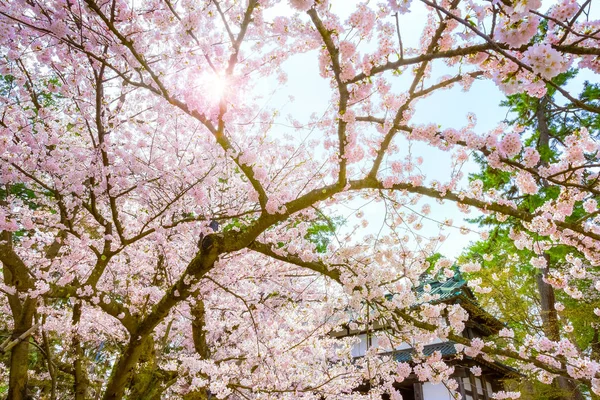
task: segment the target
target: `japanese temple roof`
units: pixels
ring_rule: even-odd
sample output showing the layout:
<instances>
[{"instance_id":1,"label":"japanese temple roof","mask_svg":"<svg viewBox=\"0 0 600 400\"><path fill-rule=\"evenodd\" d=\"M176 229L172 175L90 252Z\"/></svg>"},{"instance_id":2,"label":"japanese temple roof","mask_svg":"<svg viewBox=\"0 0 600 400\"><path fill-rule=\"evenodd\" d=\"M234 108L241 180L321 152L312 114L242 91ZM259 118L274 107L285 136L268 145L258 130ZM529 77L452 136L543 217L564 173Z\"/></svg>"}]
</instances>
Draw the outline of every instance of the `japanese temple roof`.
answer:
<instances>
[{"instance_id":1,"label":"japanese temple roof","mask_svg":"<svg viewBox=\"0 0 600 400\"><path fill-rule=\"evenodd\" d=\"M454 342L450 341L446 342L428 345L423 347L423 354L428 357L436 351L440 351L443 357L445 357L457 354ZM393 355L396 361L401 362L408 362L412 361L412 357L415 352L415 348L410 348L408 349L395 351Z\"/></svg>"},{"instance_id":2,"label":"japanese temple roof","mask_svg":"<svg viewBox=\"0 0 600 400\"><path fill-rule=\"evenodd\" d=\"M446 279L422 277L419 285L413 288L417 301L412 307L416 308L425 303L433 304L440 303L446 303L459 304L470 314L470 318L467 322L470 326L475 327L485 336L496 334L502 329L506 327L506 325L484 309L478 302L474 294L467 284L467 280L464 279L458 269L454 267L455 271L454 276ZM348 330L346 334L356 334L362 332ZM385 295L390 301L394 294L389 293ZM427 294L431 297L430 300L425 301L424 297ZM430 286L430 290L426 292L425 288L426 284ZM343 336L338 333L334 336ZM350 322L353 319L351 315Z\"/></svg>"},{"instance_id":3,"label":"japanese temple roof","mask_svg":"<svg viewBox=\"0 0 600 400\"><path fill-rule=\"evenodd\" d=\"M424 280L419 286L415 288L415 293L417 297L421 297L427 293L430 295L438 297L436 302L442 302L453 298L463 293L466 288L469 291L471 295L470 288L468 288L466 280L462 278L462 275L457 273L454 277L448 278L445 282L435 279ZM426 293L425 289L426 284L430 286L431 290Z\"/></svg>"},{"instance_id":4,"label":"japanese temple roof","mask_svg":"<svg viewBox=\"0 0 600 400\"><path fill-rule=\"evenodd\" d=\"M434 296L433 300L427 301L430 303L451 302L460 305L472 314L480 323L480 327L490 331L486 334L494 334L506 326L506 325L484 309L478 302L474 294L467 284L467 281L463 278L461 273L455 267L455 275L444 281L435 278L423 279L420 285L414 289L417 298L421 298L426 294ZM425 289L426 284L430 286L430 290L426 293Z\"/></svg>"},{"instance_id":5,"label":"japanese temple roof","mask_svg":"<svg viewBox=\"0 0 600 400\"><path fill-rule=\"evenodd\" d=\"M449 358L457 354L455 346L455 342L447 341L447 342L432 344L423 347L423 356L429 356L438 351L440 352L443 358ZM509 366L496 361L488 361L480 357L476 357L474 360L479 364L485 365L490 368L505 375L521 376L521 374L515 369ZM409 362L413 361L413 355L417 353L413 347L405 350L398 350L391 352L396 362ZM465 356L468 360L473 358Z\"/></svg>"}]
</instances>

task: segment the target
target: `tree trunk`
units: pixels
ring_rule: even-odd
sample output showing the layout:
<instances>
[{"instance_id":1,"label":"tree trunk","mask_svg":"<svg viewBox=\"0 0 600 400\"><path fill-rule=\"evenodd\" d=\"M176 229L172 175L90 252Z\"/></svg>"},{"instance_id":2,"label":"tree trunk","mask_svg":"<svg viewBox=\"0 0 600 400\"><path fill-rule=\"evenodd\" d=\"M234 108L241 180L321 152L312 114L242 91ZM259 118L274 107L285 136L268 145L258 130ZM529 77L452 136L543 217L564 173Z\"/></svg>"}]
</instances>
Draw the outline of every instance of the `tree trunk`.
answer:
<instances>
[{"instance_id":1,"label":"tree trunk","mask_svg":"<svg viewBox=\"0 0 600 400\"><path fill-rule=\"evenodd\" d=\"M108 388L104 395L103 399L106 400L120 399L123 397L127 384L135 370L137 363L148 350L148 342L154 343L153 338L150 336L140 337L142 336L136 336L131 338L125 352L120 358L118 362L113 369L113 373L110 380L111 385Z\"/></svg>"},{"instance_id":2,"label":"tree trunk","mask_svg":"<svg viewBox=\"0 0 600 400\"><path fill-rule=\"evenodd\" d=\"M540 297L541 315L544 334L552 341L560 341L560 328L558 320L558 315L555 307L556 299L553 287L544 281L544 278L549 272L551 260L549 254L543 254L546 261L546 267L536 275L537 286ZM550 138L550 132L548 124L547 107L548 109L548 98L545 96L539 100L536 112L537 126L539 134L537 149L542 156L541 160L541 165L547 165L547 161L543 156L548 150ZM557 400L584 400L583 396L578 387L570 380L564 377L557 377L557 385L560 390L554 398ZM546 186L547 182L543 180L542 185Z\"/></svg>"},{"instance_id":3,"label":"tree trunk","mask_svg":"<svg viewBox=\"0 0 600 400\"><path fill-rule=\"evenodd\" d=\"M0 260L2 264L3 279L6 284L15 288L17 293L7 295L14 323L14 327L11 340L20 340L11 350L10 365L9 386L7 399L16 400L29 399L27 388L29 360L29 337L19 338L33 326L33 319L36 308L37 300L26 297L24 301L19 298L19 294L31 289L33 285L26 266L14 251L12 233L7 231L0 231Z\"/></svg>"},{"instance_id":4,"label":"tree trunk","mask_svg":"<svg viewBox=\"0 0 600 400\"><path fill-rule=\"evenodd\" d=\"M78 332L74 332L73 339L73 347L75 351L74 374L74 391L76 400L83 400L87 399L88 383L87 375L84 364L84 356L83 351L79 337ZM79 323L81 315L81 302L77 301L74 306L73 311L73 316L72 321L74 326Z\"/></svg>"},{"instance_id":5,"label":"tree trunk","mask_svg":"<svg viewBox=\"0 0 600 400\"><path fill-rule=\"evenodd\" d=\"M129 342L112 371L103 400L112 400L121 399L141 356L145 353L147 341L152 340L151 335L154 329L169 313L174 307L190 295L191 284L187 282L190 277L199 279L211 270L223 250L223 240L221 235L211 234L203 238L201 251L190 263L181 278L175 283L164 297L154 306L150 312L131 334Z\"/></svg>"},{"instance_id":6,"label":"tree trunk","mask_svg":"<svg viewBox=\"0 0 600 400\"><path fill-rule=\"evenodd\" d=\"M29 344L28 340L24 340L11 349L9 386L7 399L16 400L29 399L27 392Z\"/></svg>"},{"instance_id":7,"label":"tree trunk","mask_svg":"<svg viewBox=\"0 0 600 400\"><path fill-rule=\"evenodd\" d=\"M543 280L548 271L548 267L542 272L538 273L536 276L537 285L540 298L542 326L545 335L551 340L556 341L560 341L560 333L558 323L558 316L555 307L555 295L553 287Z\"/></svg>"},{"instance_id":8,"label":"tree trunk","mask_svg":"<svg viewBox=\"0 0 600 400\"><path fill-rule=\"evenodd\" d=\"M209 359L210 353L206 338L205 323L205 306L203 300L199 297L192 309L192 315L193 319L192 324L192 336L196 352L200 357L202 359ZM191 392L184 396L184 400L196 399L201 400L209 398L209 390L205 387L201 387Z\"/></svg>"},{"instance_id":9,"label":"tree trunk","mask_svg":"<svg viewBox=\"0 0 600 400\"><path fill-rule=\"evenodd\" d=\"M192 310L192 315L193 319L192 324L192 334L194 345L196 352L200 355L202 359L208 359L210 356L209 350L206 338L205 325L205 308L203 300L199 298L196 303Z\"/></svg>"},{"instance_id":10,"label":"tree trunk","mask_svg":"<svg viewBox=\"0 0 600 400\"><path fill-rule=\"evenodd\" d=\"M541 273L537 274L536 278L538 289L540 295L541 313L544 333L551 341L558 341L561 339L557 312L555 308L555 295L553 287L542 280L544 276L548 271L548 267ZM557 383L560 390L554 398L557 400L583 400L584 398L580 391L574 383L565 377L557 377Z\"/></svg>"},{"instance_id":11,"label":"tree trunk","mask_svg":"<svg viewBox=\"0 0 600 400\"><path fill-rule=\"evenodd\" d=\"M29 336L23 338L11 349L10 366L9 387L7 399L14 400L20 400L29 399L28 390L29 346ZM20 310L13 310L13 316L15 323L15 327L11 339L16 340L33 326L33 319L36 301L28 298L21 305Z\"/></svg>"}]
</instances>

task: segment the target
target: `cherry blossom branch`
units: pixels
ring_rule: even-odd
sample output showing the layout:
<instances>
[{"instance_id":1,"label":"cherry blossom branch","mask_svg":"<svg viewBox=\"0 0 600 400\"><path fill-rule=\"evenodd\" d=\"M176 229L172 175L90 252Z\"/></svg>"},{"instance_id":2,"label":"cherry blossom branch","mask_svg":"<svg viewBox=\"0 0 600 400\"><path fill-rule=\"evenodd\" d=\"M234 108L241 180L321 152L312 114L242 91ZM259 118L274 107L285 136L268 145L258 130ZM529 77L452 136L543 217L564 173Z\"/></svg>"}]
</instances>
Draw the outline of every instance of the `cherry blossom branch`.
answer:
<instances>
[{"instance_id":1,"label":"cherry blossom branch","mask_svg":"<svg viewBox=\"0 0 600 400\"><path fill-rule=\"evenodd\" d=\"M347 110L349 97L348 82L344 82L341 76L342 70L339 58L340 53L333 40L331 31L327 29L318 15L316 9L312 8L307 12L320 35L324 43L330 58L335 80L339 95L338 116L338 141L339 163L339 171L338 178L339 182L345 184L346 180L347 161L345 152L346 140L346 131L347 123L344 119L344 115Z\"/></svg>"},{"instance_id":2,"label":"cherry blossom branch","mask_svg":"<svg viewBox=\"0 0 600 400\"><path fill-rule=\"evenodd\" d=\"M428 0L420 0L425 4L445 14L463 25L474 32L492 46L492 49L522 68L533 73L535 73L531 67L506 51L497 43L487 35L464 19L457 16L440 6ZM556 84L550 80L543 77L539 76L545 83L551 86L574 104L588 111L596 113L600 113L600 107L596 107L577 99L569 94L567 90ZM555 45L556 50L560 48ZM561 49L561 50L566 52L565 49ZM590 51L597 51L598 49Z\"/></svg>"},{"instance_id":3,"label":"cherry blossom branch","mask_svg":"<svg viewBox=\"0 0 600 400\"><path fill-rule=\"evenodd\" d=\"M39 323L37 323L17 337L17 338L11 341L7 341L0 345L0 353L5 353L9 351L15 346L29 336L39 327Z\"/></svg>"},{"instance_id":4,"label":"cherry blossom branch","mask_svg":"<svg viewBox=\"0 0 600 400\"><path fill-rule=\"evenodd\" d=\"M415 93L416 84L423 76L427 62L423 63L415 75L413 82L409 91L409 97L403 105L398 109L392 122L392 125L383 140L378 151L369 173L370 177L375 178L381 166L384 157L393 139L400 128L400 124L403 118L403 114L410 106L415 99L425 96L434 91L451 85L462 80L465 76L469 76L474 79L484 74L478 71L469 73L464 75L458 75L450 79L445 80ZM443 29L438 29L430 47L433 48L436 44L445 28ZM379 122L382 120L372 117L364 117L358 121Z\"/></svg>"},{"instance_id":5,"label":"cherry blossom branch","mask_svg":"<svg viewBox=\"0 0 600 400\"><path fill-rule=\"evenodd\" d=\"M140 357L143 345L154 329L168 314L175 305L188 298L191 293L192 284L207 274L213 267L218 258L224 251L224 238L219 234L209 234L202 240L202 248L198 255L193 259L177 282L168 289L166 293L153 307L150 313L142 319L133 331L130 340L121 356L113 368L104 396L105 400L116 398L121 398L125 389L125 385L133 369Z\"/></svg>"},{"instance_id":6,"label":"cherry blossom branch","mask_svg":"<svg viewBox=\"0 0 600 400\"><path fill-rule=\"evenodd\" d=\"M557 369L547 364L540 361L536 358L523 357L520 353L511 350L494 347L488 345L484 345L481 350L482 352L510 358L516 360L532 364L541 369L564 377L571 378L566 370L567 369ZM393 312L404 321L409 323L416 327L427 331L434 332L439 330L438 326L425 322L421 321L402 310L397 309ZM462 336L450 333L446 337L455 342L469 347L473 345L470 340ZM396 319L396 325L399 327L404 325L404 323ZM589 384L589 381L585 382Z\"/></svg>"},{"instance_id":7,"label":"cherry blossom branch","mask_svg":"<svg viewBox=\"0 0 600 400\"><path fill-rule=\"evenodd\" d=\"M120 222L119 214L116 200L111 193L112 186L111 181L111 174L108 170L110 166L106 149L105 140L107 133L104 127L103 121L104 109L104 88L103 83L105 67L103 63L98 70L92 68L95 80L95 120L98 138L98 148L100 152L103 166L105 171L106 189L106 194L109 200L110 208L113 224L116 229L119 239L124 242L124 235L123 228ZM109 236L112 232L112 226L107 226ZM104 54L108 47L104 46Z\"/></svg>"},{"instance_id":8,"label":"cherry blossom branch","mask_svg":"<svg viewBox=\"0 0 600 400\"><path fill-rule=\"evenodd\" d=\"M236 42L236 40L227 21L226 17L221 8L218 1L216 0L211 1L213 2L217 10L226 29L228 35L231 42L231 45L234 46Z\"/></svg>"},{"instance_id":9,"label":"cherry blossom branch","mask_svg":"<svg viewBox=\"0 0 600 400\"><path fill-rule=\"evenodd\" d=\"M260 360L261 357L260 342L260 337L259 332L258 325L255 318L251 308L247 301L241 296L224 286L214 279L209 276L205 278L214 284L222 290L231 295L235 298L241 301L249 314L251 319L255 335L257 356Z\"/></svg>"},{"instance_id":10,"label":"cherry blossom branch","mask_svg":"<svg viewBox=\"0 0 600 400\"><path fill-rule=\"evenodd\" d=\"M172 14L181 22L181 18L174 8L170 0L164 0ZM192 30L193 29L187 29L186 32L194 41L197 45L200 45L200 42L197 37ZM214 73L218 73L218 72L211 60L206 53L202 54L204 55L205 59Z\"/></svg>"},{"instance_id":11,"label":"cherry blossom branch","mask_svg":"<svg viewBox=\"0 0 600 400\"><path fill-rule=\"evenodd\" d=\"M256 241L254 241L247 247L250 249L274 259L286 262L317 272L334 280L340 282L340 273L337 268L328 268L324 263L318 262L308 262L301 259L300 257L289 254L279 254L282 252L275 252L270 245Z\"/></svg>"},{"instance_id":12,"label":"cherry blossom branch","mask_svg":"<svg viewBox=\"0 0 600 400\"><path fill-rule=\"evenodd\" d=\"M397 11L394 15L395 19L397 35L399 43L400 53L400 59L401 61L404 57L403 44L400 31L399 20L399 16Z\"/></svg>"},{"instance_id":13,"label":"cherry blossom branch","mask_svg":"<svg viewBox=\"0 0 600 400\"><path fill-rule=\"evenodd\" d=\"M431 198L442 200L448 200L465 205L472 206L484 211L494 211L506 215L512 216L522 221L530 222L534 219L535 215L506 205L502 205L494 202L489 202L443 190L439 190L422 186L415 186L409 183L401 183L395 184L390 187L385 187L382 183L370 178L367 178L362 180L350 182L350 190L378 189L385 190L405 191L410 193L421 194ZM586 230L585 228L579 225L563 221L558 221L554 220L553 223L564 230L570 230L579 234L596 240L600 240L600 235Z\"/></svg>"},{"instance_id":14,"label":"cherry blossom branch","mask_svg":"<svg viewBox=\"0 0 600 400\"><path fill-rule=\"evenodd\" d=\"M7 231L0 231L0 260L6 272L10 273L8 280L5 274L5 281L8 285L13 286L20 292L22 292L33 289L35 286L29 270L27 266L14 250L12 242L12 234Z\"/></svg>"},{"instance_id":15,"label":"cherry blossom branch","mask_svg":"<svg viewBox=\"0 0 600 400\"><path fill-rule=\"evenodd\" d=\"M499 160L504 163L520 170L529 172L534 176L541 180L546 180L556 185L576 188L590 193L596 196L600 195L600 190L594 188L593 184L587 185L569 182L568 176L563 180L556 178L569 173L581 169L598 167L600 164L592 163L579 166L571 166L563 170L551 174L547 176L541 174L538 168L531 167L527 167L522 163L506 157L499 157ZM468 146L466 142L459 140L450 140L448 143L475 150L480 152L487 157L494 153L484 145L476 148ZM376 123L382 125L385 123L385 119L373 116L360 116L356 117L356 121ZM396 125L395 129L404 131L410 133L415 129L408 126ZM437 132L436 136L443 140L447 140L441 132ZM445 82L453 81L457 81L458 76ZM478 75L477 73L473 73L474 75ZM440 87L442 84L438 84Z\"/></svg>"},{"instance_id":16,"label":"cherry blossom branch","mask_svg":"<svg viewBox=\"0 0 600 400\"><path fill-rule=\"evenodd\" d=\"M400 59L396 61L389 61L382 65L376 66L373 67L368 75L363 72L348 80L347 83L356 83L386 71L391 71L399 69L401 67L420 63L426 61L430 61L438 59L450 58L469 55L487 51L493 49L492 45L486 43L477 45L462 47L458 47L450 50L434 52L420 55L415 57Z\"/></svg>"},{"instance_id":17,"label":"cherry blossom branch","mask_svg":"<svg viewBox=\"0 0 600 400\"><path fill-rule=\"evenodd\" d=\"M394 117L392 126L386 135L381 144L369 173L369 177L376 177L385 154L397 131L396 126L402 121L404 112L410 107L411 102L415 99L428 93L428 91L421 91L418 95L415 91L418 84L423 78L429 60L424 60L420 65L414 75L412 83L408 91L408 98L404 104L399 108ZM426 53L432 53L437 46L442 35L447 26L448 17L445 19L441 20L434 34L426 51ZM460 0L456 0L451 3L450 8L455 9Z\"/></svg>"}]
</instances>

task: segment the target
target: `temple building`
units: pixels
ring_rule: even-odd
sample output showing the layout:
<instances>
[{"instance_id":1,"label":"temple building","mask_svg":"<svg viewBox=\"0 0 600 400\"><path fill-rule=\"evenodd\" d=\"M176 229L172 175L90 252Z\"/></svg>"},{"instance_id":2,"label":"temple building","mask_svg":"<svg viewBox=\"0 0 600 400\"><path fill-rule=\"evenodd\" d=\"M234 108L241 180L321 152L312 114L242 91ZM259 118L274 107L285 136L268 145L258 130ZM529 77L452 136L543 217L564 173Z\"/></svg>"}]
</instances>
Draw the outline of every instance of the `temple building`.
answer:
<instances>
[{"instance_id":1,"label":"temple building","mask_svg":"<svg viewBox=\"0 0 600 400\"><path fill-rule=\"evenodd\" d=\"M443 360L454 367L454 372L451 377L458 381L458 391L462 396L462 400L487 400L492 399L492 393L505 389L503 385L503 380L520 377L517 371L510 367L497 362L490 362L479 356L474 358L463 355L458 357L454 342L436 339L423 348L423 355L428 356L437 351L441 353ZM467 283L458 272L446 281L430 280L424 280L420 286L416 288L417 298L421 298L426 284L428 292L435 300L428 303L460 304L470 315L461 336L471 339L478 337L484 338L496 334L505 327L503 323L482 308L478 303ZM414 373L396 386L405 400L450 400L454 399L444 384L435 384L428 382L420 382ZM369 333L358 331L353 331L348 328L344 331L334 333L338 337L357 336L360 341L352 348L352 357L357 358L364 356L369 348L376 345L377 337L376 332L386 328L382 326L377 326ZM413 363L413 356L416 352L409 343L403 343L397 349L380 354L392 356L396 361L401 362ZM480 367L481 373L476 376L471 373L471 367ZM356 390L367 390L366 386Z\"/></svg>"}]
</instances>

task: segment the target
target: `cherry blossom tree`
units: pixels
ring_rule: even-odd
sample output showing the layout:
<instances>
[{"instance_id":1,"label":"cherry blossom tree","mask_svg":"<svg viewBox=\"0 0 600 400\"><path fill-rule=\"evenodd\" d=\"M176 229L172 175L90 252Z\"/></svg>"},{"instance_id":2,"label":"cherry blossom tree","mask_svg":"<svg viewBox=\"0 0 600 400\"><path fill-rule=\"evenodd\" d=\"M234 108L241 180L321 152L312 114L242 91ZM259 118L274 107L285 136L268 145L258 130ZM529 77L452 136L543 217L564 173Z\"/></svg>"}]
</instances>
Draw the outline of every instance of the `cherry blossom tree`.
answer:
<instances>
[{"instance_id":1,"label":"cherry blossom tree","mask_svg":"<svg viewBox=\"0 0 600 400\"><path fill-rule=\"evenodd\" d=\"M415 106L426 97L459 84L466 91L479 80L492 80L503 92L542 97L552 87L574 107L592 114L600 111L593 99L577 98L551 79L573 67L600 73L600 22L588 19L591 2L561 1L544 10L539 0L474 1L395 0L354 4L347 18L336 14L340 1L312 0L180 1L12 0L1 2L0 226L2 366L0 372L10 399L67 397L116 399L197 398L361 398L353 389L368 381L372 395L385 393L401 398L391 385L413 372L423 381L442 382L454 391L453 369L436 354L411 367L377 355L376 348L358 361L351 358L352 338L334 339L329 333L350 322L365 330L376 322L386 324L386 347L393 348L410 338L425 343L436 337L456 341L461 354L511 362L547 383L557 376L600 394L600 359L579 351L569 338L514 341L509 331L497 342L461 337L467 314L459 305L426 304L412 290L426 269L451 274L451 261L427 262L453 222L441 220L439 235L417 235L432 208L453 204L466 213L476 210L499 219L513 218L523 228L510 239L540 253L562 245L581 253L581 268L597 268L600 261L598 146L586 128L574 129L564 139L567 148L558 158L542 164L537 147L526 143L522 130L502 124L488 133L475 130L476 115L467 115L461 130L437 125L434 113L429 125L413 122ZM266 101L261 82L303 78L286 74L285 61L300 53L314 54L314 66L328 84L329 107L305 120ZM536 194L542 186L554 186L561 194L528 210L475 182L468 184L460 171L472 153L484 158L490 167L506 173L523 194ZM336 210L359 200L380 204L385 220L378 234L364 234L361 226L338 230ZM410 151L419 142L453 160L445 180L432 180L423 174L421 164L437 162ZM420 7L428 13L417 47L403 44L410 32L399 21ZM555 290L567 289L566 277L549 271ZM519 394L500 392L496 398L514 398ZM577 219L569 218L575 209L584 211ZM476 263L465 268L476 273Z\"/></svg>"}]
</instances>

